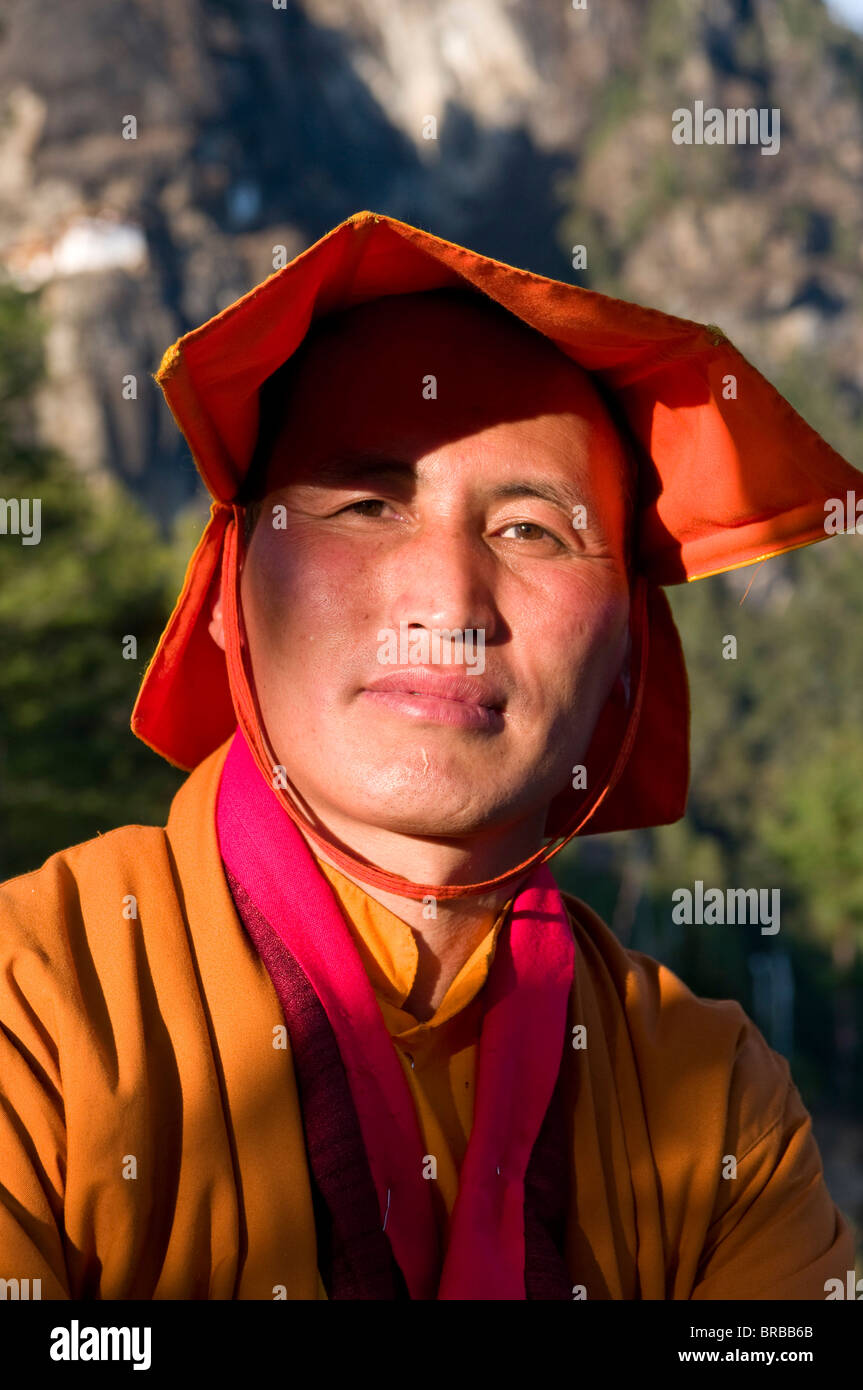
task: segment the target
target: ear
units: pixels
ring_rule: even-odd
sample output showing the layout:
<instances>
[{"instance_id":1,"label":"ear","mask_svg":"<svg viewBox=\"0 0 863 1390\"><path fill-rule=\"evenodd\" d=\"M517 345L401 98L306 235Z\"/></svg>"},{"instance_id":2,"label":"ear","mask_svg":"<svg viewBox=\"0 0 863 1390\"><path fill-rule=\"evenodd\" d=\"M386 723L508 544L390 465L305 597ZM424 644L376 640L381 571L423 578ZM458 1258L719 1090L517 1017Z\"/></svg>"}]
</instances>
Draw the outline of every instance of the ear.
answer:
<instances>
[{"instance_id":1,"label":"ear","mask_svg":"<svg viewBox=\"0 0 863 1390\"><path fill-rule=\"evenodd\" d=\"M220 649L225 651L226 647L224 632L222 599L221 594L221 587L212 608L212 614L208 629L209 633L213 640Z\"/></svg>"}]
</instances>

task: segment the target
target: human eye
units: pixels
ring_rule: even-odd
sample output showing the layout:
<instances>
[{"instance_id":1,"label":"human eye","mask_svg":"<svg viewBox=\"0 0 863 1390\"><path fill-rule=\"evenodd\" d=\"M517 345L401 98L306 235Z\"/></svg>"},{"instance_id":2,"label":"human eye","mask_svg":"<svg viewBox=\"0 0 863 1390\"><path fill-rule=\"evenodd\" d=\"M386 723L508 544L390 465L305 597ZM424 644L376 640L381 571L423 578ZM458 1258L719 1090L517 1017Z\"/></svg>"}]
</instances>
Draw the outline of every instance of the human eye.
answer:
<instances>
[{"instance_id":1,"label":"human eye","mask_svg":"<svg viewBox=\"0 0 863 1390\"><path fill-rule=\"evenodd\" d=\"M390 505L382 499L369 497L357 500L340 509L337 515L352 513L358 516L374 518L380 517L381 513L378 509L385 508Z\"/></svg>"},{"instance_id":2,"label":"human eye","mask_svg":"<svg viewBox=\"0 0 863 1390\"><path fill-rule=\"evenodd\" d=\"M508 538L508 533L518 533L511 538L525 542L537 542L546 543L551 542L555 547L563 548L563 544L557 536L546 528L533 521L520 521L510 523L497 534L503 538Z\"/></svg>"}]
</instances>

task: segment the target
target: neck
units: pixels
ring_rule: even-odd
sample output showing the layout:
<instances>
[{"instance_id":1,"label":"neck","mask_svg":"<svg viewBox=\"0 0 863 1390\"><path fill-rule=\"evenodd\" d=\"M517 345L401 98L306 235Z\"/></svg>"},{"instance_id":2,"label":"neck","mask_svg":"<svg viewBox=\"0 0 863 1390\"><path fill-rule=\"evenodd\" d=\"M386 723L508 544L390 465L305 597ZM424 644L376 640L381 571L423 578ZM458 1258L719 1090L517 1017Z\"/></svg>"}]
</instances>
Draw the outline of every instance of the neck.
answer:
<instances>
[{"instance_id":1,"label":"neck","mask_svg":"<svg viewBox=\"0 0 863 1390\"><path fill-rule=\"evenodd\" d=\"M412 928L418 951L417 976L404 1007L421 1022L428 1020L438 1007L453 979L487 933L504 905L518 893L530 873L486 893L437 901L430 897L420 900L405 897L368 884L354 874L335 864L327 853L306 837L312 853L335 869ZM453 868L456 859L463 870L465 856L425 854L415 856L423 861L411 874L400 865L396 871L414 880L443 884L456 878ZM476 876L473 881L493 877L527 857L541 845L529 841L502 863L496 855L494 863L473 870ZM425 851L447 848L420 842ZM360 853L377 862L364 846ZM463 872L457 879L464 881Z\"/></svg>"}]
</instances>

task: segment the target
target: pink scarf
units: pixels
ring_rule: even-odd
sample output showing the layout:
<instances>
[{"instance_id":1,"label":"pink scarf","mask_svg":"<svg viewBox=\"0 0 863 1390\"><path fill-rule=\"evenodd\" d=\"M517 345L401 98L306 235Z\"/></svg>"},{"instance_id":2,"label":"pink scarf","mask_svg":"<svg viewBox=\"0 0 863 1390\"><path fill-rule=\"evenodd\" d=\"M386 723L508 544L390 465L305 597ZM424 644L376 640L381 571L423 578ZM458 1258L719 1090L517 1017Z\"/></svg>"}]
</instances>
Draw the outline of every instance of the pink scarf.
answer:
<instances>
[{"instance_id":1,"label":"pink scarf","mask_svg":"<svg viewBox=\"0 0 863 1390\"><path fill-rule=\"evenodd\" d=\"M474 1119L451 1218L448 1248L438 1285L436 1267L437 1240L429 1181L422 1176L424 1147L411 1093L370 983L336 899L306 843L259 772L243 735L238 729L224 764L217 809L217 830L222 860L298 962L328 1015L343 1060L379 1202L382 1223L412 1299L525 1299L525 1173L556 1084L562 1054L574 965L574 941L566 910L549 869L539 865L516 898L509 919L501 930L485 991L486 1005L478 1052Z\"/></svg>"}]
</instances>

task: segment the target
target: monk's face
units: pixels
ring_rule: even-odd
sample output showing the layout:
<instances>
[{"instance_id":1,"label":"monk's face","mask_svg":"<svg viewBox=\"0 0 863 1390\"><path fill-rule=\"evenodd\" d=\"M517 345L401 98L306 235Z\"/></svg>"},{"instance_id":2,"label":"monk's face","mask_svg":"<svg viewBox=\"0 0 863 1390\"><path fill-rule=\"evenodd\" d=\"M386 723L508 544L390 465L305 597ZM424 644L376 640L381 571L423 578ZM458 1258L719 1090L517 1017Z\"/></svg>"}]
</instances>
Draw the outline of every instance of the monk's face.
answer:
<instances>
[{"instance_id":1,"label":"monk's face","mask_svg":"<svg viewBox=\"0 0 863 1390\"><path fill-rule=\"evenodd\" d=\"M268 488L242 572L241 594L255 684L268 736L291 781L323 823L350 843L352 823L413 836L455 838L521 826L538 846L548 805L584 758L598 715L626 656L629 601L624 532L626 468L618 435L585 373L519 327L500 326L475 307L426 295L408 295L363 305L342 318L339 328L309 344L294 384L268 476Z\"/></svg>"}]
</instances>

